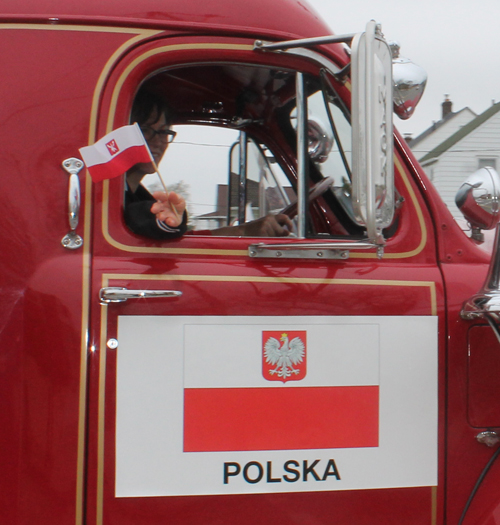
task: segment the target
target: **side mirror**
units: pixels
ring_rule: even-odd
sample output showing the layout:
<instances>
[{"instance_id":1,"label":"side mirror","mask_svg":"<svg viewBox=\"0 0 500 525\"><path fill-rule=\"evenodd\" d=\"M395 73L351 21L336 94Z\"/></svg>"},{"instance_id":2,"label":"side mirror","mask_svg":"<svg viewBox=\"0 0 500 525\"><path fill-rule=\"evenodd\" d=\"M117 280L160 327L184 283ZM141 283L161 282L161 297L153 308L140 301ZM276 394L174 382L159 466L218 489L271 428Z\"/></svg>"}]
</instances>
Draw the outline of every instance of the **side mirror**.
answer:
<instances>
[{"instance_id":1,"label":"side mirror","mask_svg":"<svg viewBox=\"0 0 500 525\"><path fill-rule=\"evenodd\" d=\"M480 169L466 179L457 192L455 200L456 204L470 225L472 230L472 238L480 242L484 242L484 236L481 231L495 228L500 219L500 177L496 170L491 167L485 167Z\"/></svg>"},{"instance_id":2,"label":"side mirror","mask_svg":"<svg viewBox=\"0 0 500 525\"><path fill-rule=\"evenodd\" d=\"M352 125L353 167L352 174L353 206L357 221L366 227L369 240L380 246L386 244L381 231L392 223L395 205L394 192L393 131L392 120L393 107L392 56L389 46L383 37L379 26L373 20L367 24L365 33L355 35L352 44L351 68L352 74Z\"/></svg>"}]
</instances>

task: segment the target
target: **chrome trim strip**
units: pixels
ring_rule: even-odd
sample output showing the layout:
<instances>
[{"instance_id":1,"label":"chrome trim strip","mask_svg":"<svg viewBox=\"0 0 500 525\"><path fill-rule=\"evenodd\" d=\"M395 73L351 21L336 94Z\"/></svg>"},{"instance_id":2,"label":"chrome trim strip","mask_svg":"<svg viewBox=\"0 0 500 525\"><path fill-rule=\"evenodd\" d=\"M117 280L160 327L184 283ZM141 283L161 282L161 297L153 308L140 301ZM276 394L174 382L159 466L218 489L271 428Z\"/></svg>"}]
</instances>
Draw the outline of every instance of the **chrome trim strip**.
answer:
<instances>
[{"instance_id":1,"label":"chrome trim strip","mask_svg":"<svg viewBox=\"0 0 500 525\"><path fill-rule=\"evenodd\" d=\"M322 259L338 259L345 260L349 258L349 250L356 249L378 249L379 247L369 241L358 241L360 242L305 243L289 244L285 243L281 244L267 244L263 243L255 244L251 244L248 249L248 255L252 258L280 258L284 259L295 258Z\"/></svg>"},{"instance_id":2,"label":"chrome trim strip","mask_svg":"<svg viewBox=\"0 0 500 525\"><path fill-rule=\"evenodd\" d=\"M306 190L307 158L306 124L307 118L307 101L305 96L304 83L304 76L302 72L297 72L296 77L297 113L297 211L297 222L298 238L306 238L306 224L307 202Z\"/></svg>"},{"instance_id":3,"label":"chrome trim strip","mask_svg":"<svg viewBox=\"0 0 500 525\"><path fill-rule=\"evenodd\" d=\"M342 43L350 44L355 34L347 34L345 35L331 35L286 41L278 42L267 42L260 40L255 40L254 49L267 50L275 51L276 50L285 50L298 47L327 44Z\"/></svg>"}]
</instances>

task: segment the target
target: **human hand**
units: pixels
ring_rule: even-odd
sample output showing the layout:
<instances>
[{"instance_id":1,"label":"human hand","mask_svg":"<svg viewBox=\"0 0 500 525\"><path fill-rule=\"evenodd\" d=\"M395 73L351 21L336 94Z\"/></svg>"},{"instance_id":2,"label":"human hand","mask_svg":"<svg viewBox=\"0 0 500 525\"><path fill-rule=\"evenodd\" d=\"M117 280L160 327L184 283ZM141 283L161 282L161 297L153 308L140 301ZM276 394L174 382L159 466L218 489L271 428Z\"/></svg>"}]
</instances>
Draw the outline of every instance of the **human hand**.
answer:
<instances>
[{"instance_id":1,"label":"human hand","mask_svg":"<svg viewBox=\"0 0 500 525\"><path fill-rule=\"evenodd\" d=\"M239 228L243 230L242 235L246 236L267 237L280 237L289 236L293 226L292 220L286 214L279 214L277 215L269 214L264 217L241 225Z\"/></svg>"},{"instance_id":2,"label":"human hand","mask_svg":"<svg viewBox=\"0 0 500 525\"><path fill-rule=\"evenodd\" d=\"M259 219L237 226L225 227L212 231L213 235L232 236L270 237L282 237L290 235L293 228L293 222L286 214L278 214L276 215L270 214Z\"/></svg>"},{"instance_id":3,"label":"human hand","mask_svg":"<svg viewBox=\"0 0 500 525\"><path fill-rule=\"evenodd\" d=\"M155 214L157 219L165 223L170 227L178 227L182 222L184 212L186 208L186 203L184 198L174 192L166 192L158 191L153 193L153 197L157 200L152 206L150 211Z\"/></svg>"}]
</instances>

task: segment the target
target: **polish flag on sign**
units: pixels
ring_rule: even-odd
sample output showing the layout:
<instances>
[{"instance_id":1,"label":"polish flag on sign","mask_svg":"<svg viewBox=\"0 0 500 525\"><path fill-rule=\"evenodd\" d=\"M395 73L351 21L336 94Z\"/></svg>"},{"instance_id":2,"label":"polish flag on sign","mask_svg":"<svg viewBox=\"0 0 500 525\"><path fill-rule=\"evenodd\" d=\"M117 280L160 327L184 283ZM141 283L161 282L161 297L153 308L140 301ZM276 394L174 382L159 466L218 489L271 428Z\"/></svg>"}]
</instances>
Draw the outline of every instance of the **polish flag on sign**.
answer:
<instances>
[{"instance_id":1,"label":"polish flag on sign","mask_svg":"<svg viewBox=\"0 0 500 525\"><path fill-rule=\"evenodd\" d=\"M153 161L147 144L137 123L121 127L111 132L92 145L80 148L79 151L90 174L94 182L98 182L104 180L113 178L123 174L134 165L138 163L147 163Z\"/></svg>"},{"instance_id":2,"label":"polish flag on sign","mask_svg":"<svg viewBox=\"0 0 500 525\"><path fill-rule=\"evenodd\" d=\"M197 332L186 333L184 372L184 409L183 452L202 452L317 449L367 447L377 447L379 436L379 356L377 338L373 336L370 343L353 348L348 344L356 335L352 326L337 328L340 336L334 339L321 337L318 331L301 330L291 331L287 329L260 332L260 339L243 334L238 338L222 340L207 332L208 327L197 326Z\"/></svg>"}]
</instances>

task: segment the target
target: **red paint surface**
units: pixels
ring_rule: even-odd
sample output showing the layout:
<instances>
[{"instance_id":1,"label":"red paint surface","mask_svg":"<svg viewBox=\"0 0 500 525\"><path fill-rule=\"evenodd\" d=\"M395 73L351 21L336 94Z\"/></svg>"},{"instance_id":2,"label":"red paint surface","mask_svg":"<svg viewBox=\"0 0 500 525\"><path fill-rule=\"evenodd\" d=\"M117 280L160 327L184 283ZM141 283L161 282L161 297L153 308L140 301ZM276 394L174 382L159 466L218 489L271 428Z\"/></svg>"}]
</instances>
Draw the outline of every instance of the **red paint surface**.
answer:
<instances>
[{"instance_id":1,"label":"red paint surface","mask_svg":"<svg viewBox=\"0 0 500 525\"><path fill-rule=\"evenodd\" d=\"M315 449L365 447L378 447L379 386L357 386L352 387L273 388L207 389L186 389L184 397L184 452Z\"/></svg>"},{"instance_id":2,"label":"red paint surface","mask_svg":"<svg viewBox=\"0 0 500 525\"><path fill-rule=\"evenodd\" d=\"M85 505L85 524L97 524L97 507L101 504L104 524L165 523L180 525L195 523L254 524L295 523L375 525L444 523L445 498L447 523L457 523L474 483L494 451L476 442L477 428L471 428L466 418L473 416L476 424L491 423L489 410L495 403L483 404L484 391L476 390L494 357L474 353L468 360L467 333L472 323L459 319L462 302L479 289L485 277L489 256L465 238L406 145L396 134L397 152L407 170L406 182L396 169L396 186L404 199L397 230L388 242L383 260L354 258L344 261L258 261L235 255L185 255L183 249L247 251L248 239L193 237L169 243L180 255L134 250L137 246L157 249L157 243L134 236L124 226L121 213L123 187L118 178L110 182L109 225L113 238L132 248L122 251L102 236L102 184L93 186L93 208L86 208L85 174L81 173L83 203L77 233L83 235L87 211L92 214L93 233L84 237L94 271L91 292L86 295L92 313L90 326L83 326L82 290L88 283L83 281L84 251L64 251L59 241L67 231L67 174L60 169L62 160L74 156L96 130L92 118L96 117L104 132L115 79L110 73L106 90L95 90L106 63L131 34L62 30L62 24L81 23L190 30L186 41L196 41L197 28L210 38L264 35L279 39L287 35L318 36L330 31L302 2L281 1L237 4L228 1L183 3L148 1L140 3L91 1L83 3L8 0L1 15L5 22L43 22L47 30L12 27L1 32L3 46L16 52L3 54L1 63L10 80L1 86L3 119L1 192L4 223L0 236L3 249L2 273L0 396L5 402L0 413L3 455L0 459L2 522L23 525L83 524L77 505ZM331 284L178 281L170 287L185 292L183 299L110 305L106 337L113 337L116 315L431 315L429 288L387 286L386 281L436 282L436 312L440 318L440 368L439 485L435 499L431 487L355 491L206 497L114 498L115 352L109 352L105 375L106 385L104 473L102 503L97 473L99 368L101 308L97 300L103 274L158 274L330 278ZM494 464L471 506L465 523L484 524L498 521L499 462ZM138 71L122 91L117 119L127 123L132 93L144 78L167 62L158 63ZM82 332L96 349L88 354L88 378L80 375ZM78 457L79 415L87 421L85 456ZM409 190L414 191L424 217L426 236L422 238L418 218ZM118 277L110 284L144 288L144 281ZM85 488L77 485L77 460L85 460ZM94 96L103 94L98 116L92 113ZM254 60L277 60L272 54L260 54ZM81 388L88 405L79 413ZM358 284L342 285L341 279L358 279ZM59 25L47 23L49 17L59 18ZM125 56L117 69L129 66ZM158 36L158 47L169 40Z\"/></svg>"},{"instance_id":3,"label":"red paint surface","mask_svg":"<svg viewBox=\"0 0 500 525\"><path fill-rule=\"evenodd\" d=\"M500 375L500 345L492 329L488 326L475 326L469 331L468 338L468 419L471 426L479 428L485 428L500 427L500 383L498 379Z\"/></svg>"}]
</instances>

